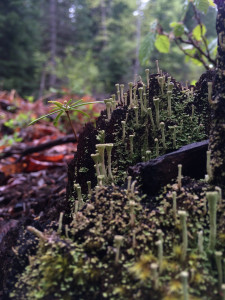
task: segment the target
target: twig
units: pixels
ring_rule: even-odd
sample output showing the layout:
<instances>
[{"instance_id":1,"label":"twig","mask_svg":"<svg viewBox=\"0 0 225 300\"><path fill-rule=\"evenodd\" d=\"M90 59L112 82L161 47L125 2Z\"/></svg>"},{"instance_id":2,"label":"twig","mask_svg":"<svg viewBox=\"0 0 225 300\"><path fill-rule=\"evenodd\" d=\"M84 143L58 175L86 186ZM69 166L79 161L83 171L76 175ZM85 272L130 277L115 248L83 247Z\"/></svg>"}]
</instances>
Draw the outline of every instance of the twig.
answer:
<instances>
[{"instance_id":1,"label":"twig","mask_svg":"<svg viewBox=\"0 0 225 300\"><path fill-rule=\"evenodd\" d=\"M195 18L196 19L199 26L200 26L201 32L201 36L203 41L206 48L207 53L208 57L208 58L212 59L211 58L207 42L204 35L203 34L203 28L202 24L203 25L200 18L199 14L196 9L195 5L191 2L191 4L193 7Z\"/></svg>"},{"instance_id":2,"label":"twig","mask_svg":"<svg viewBox=\"0 0 225 300\"><path fill-rule=\"evenodd\" d=\"M19 157L16 161L20 161L24 156L38 152L42 151L49 148L53 147L57 145L60 145L68 143L73 143L77 142L73 134L72 134L65 136L39 145L35 146L28 147L25 149L20 151L16 150L11 150L6 152L2 152L0 155L0 160L4 158L10 157L14 155L19 155Z\"/></svg>"},{"instance_id":3,"label":"twig","mask_svg":"<svg viewBox=\"0 0 225 300\"><path fill-rule=\"evenodd\" d=\"M187 56L193 59L199 60L204 66L206 70L209 70L210 69L208 65L206 63L201 57L197 57L197 58L194 56L185 51L178 42L176 38L175 41L175 42L181 51Z\"/></svg>"}]
</instances>

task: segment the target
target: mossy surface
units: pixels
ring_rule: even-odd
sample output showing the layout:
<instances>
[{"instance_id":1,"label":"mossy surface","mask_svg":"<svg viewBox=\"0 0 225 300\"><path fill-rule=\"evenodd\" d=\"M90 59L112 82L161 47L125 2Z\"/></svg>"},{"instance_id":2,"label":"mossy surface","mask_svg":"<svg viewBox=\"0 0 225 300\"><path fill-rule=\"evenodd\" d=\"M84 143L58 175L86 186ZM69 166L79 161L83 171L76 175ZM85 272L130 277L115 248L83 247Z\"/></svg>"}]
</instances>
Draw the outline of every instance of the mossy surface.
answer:
<instances>
[{"instance_id":1,"label":"mossy surface","mask_svg":"<svg viewBox=\"0 0 225 300\"><path fill-rule=\"evenodd\" d=\"M45 231L45 241L40 241L37 254L30 258L30 264L19 278L15 290L11 295L12 299L150 299L182 299L182 285L180 279L181 270L189 270L189 287L190 299L220 299L218 288L218 275L213 253L208 252L209 218L206 197L206 192L215 188L201 181L197 182L185 177L179 190L177 183L166 186L161 194L155 199L158 204L157 209L149 211L140 204L141 199L138 191L130 191L116 187L103 187L94 192L91 199L83 209L75 214L68 230L59 235L51 231ZM188 212L187 224L188 236L188 249L186 258L182 261L182 237L181 222L178 214L175 220L172 204L172 194L175 190L177 194L177 210L184 210ZM157 285L150 266L153 262L159 264L157 242L160 238L159 228L162 232L162 237L164 253L162 262L161 271L157 279ZM216 250L222 250L224 246L224 213L225 203L218 207L217 219L220 232L216 246ZM204 252L199 254L197 234L200 229L204 231ZM116 262L116 256L118 249L115 243L115 236L122 236L122 243L120 249L118 262ZM134 204L134 223L131 219L133 200Z\"/></svg>"},{"instance_id":2,"label":"mossy surface","mask_svg":"<svg viewBox=\"0 0 225 300\"><path fill-rule=\"evenodd\" d=\"M209 210L206 198L206 193L216 188L205 181L198 181L184 177L181 186L175 181L165 186L158 195L150 198L151 203L147 203L140 187L135 187L136 182L127 177L127 167L174 150L188 143L205 139L209 132L209 109L206 87L212 76L211 73L201 79L195 91L184 88L167 74L163 74L165 83L163 89L159 85L158 74L150 75L150 87L147 91L145 105L141 104L141 96L139 88L143 87L143 82L138 82L134 88L137 92L132 97L136 103L132 103L128 92L127 105L119 104L112 112L110 119L104 110L96 123L96 128L88 124L82 134L74 160L69 168L68 203L63 230L46 230L40 241L36 254L29 258L30 264L20 276L10 297L14 299L42 299L46 300L63 299L69 300L78 299L147 299L183 299L183 288L180 276L182 271L188 271L189 299L220 299L219 279L214 254L208 250L209 240ZM97 144L108 144L113 143L112 154L112 171L113 179L109 179L108 175L97 183L96 170L91 155L95 153ZM217 228L219 232L215 250L223 251L225 236L224 212L225 204L221 199L217 212ZM185 249L183 224L177 211L187 212L187 228L188 248ZM170 82L173 83L171 110L172 114L168 116L167 90ZM155 98L159 98L159 121L164 123L164 132L157 125ZM198 232L203 232L203 252L199 249ZM83 199L79 200L77 184L81 186ZM88 193L87 181L91 182L92 191ZM176 210L174 206L173 193L176 192ZM125 136L123 130L122 121L125 121ZM106 168L109 160L105 154ZM152 121L149 108L152 112L153 122ZM159 243L163 246L159 252Z\"/></svg>"},{"instance_id":3,"label":"mossy surface","mask_svg":"<svg viewBox=\"0 0 225 300\"><path fill-rule=\"evenodd\" d=\"M213 72L207 72L200 80L195 89L192 87L183 87L166 73L163 74L165 83L162 92L158 80L159 74L154 74L150 75L149 88L146 88L146 99L143 111L138 88L143 88L144 84L142 81L133 86L134 93L131 98L137 97L134 104L130 105L130 96L128 90L127 105L122 104L118 104L117 108L112 111L111 117L108 121L107 110L102 112L96 123L96 129L91 129L89 123L85 128L84 132L80 138L80 146L75 156L74 161L69 169L69 178L67 199L76 198L76 193L73 186L74 182L80 184L83 193L87 194L87 186L86 181L92 181L92 188L97 182L94 165L91 155L96 151L95 145L103 142L99 136L104 132L104 143L113 143L112 156L112 171L115 184L121 185L125 182L128 167L140 162L155 158L160 155L174 151L184 145L194 142L200 141L208 138L210 121L210 108L207 97L207 82L211 81L214 74ZM159 98L159 121L164 123L164 128L165 142L163 142L163 135L161 127L157 127L156 122L156 114L154 102L154 98ZM170 82L172 85L171 108L172 112L171 116L168 116L168 97L167 93ZM130 135L134 135L133 142L133 155L131 152ZM125 121L125 137L123 138L122 122ZM135 113L134 107L138 107L138 124ZM78 172L81 168L88 168L88 171L84 173ZM148 109L152 109L153 123L152 123ZM154 139L158 139L158 150ZM107 164L107 157L105 157L106 162Z\"/></svg>"}]
</instances>

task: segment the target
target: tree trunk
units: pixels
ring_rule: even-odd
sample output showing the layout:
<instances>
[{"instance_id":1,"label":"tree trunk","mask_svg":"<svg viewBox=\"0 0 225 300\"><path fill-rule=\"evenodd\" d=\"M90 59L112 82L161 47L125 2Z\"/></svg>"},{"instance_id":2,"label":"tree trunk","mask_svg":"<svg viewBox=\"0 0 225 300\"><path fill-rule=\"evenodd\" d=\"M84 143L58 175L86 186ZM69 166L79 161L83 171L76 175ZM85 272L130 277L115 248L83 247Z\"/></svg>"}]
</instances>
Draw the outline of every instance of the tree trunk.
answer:
<instances>
[{"instance_id":1,"label":"tree trunk","mask_svg":"<svg viewBox=\"0 0 225 300\"><path fill-rule=\"evenodd\" d=\"M40 83L39 92L38 99L42 98L44 90L45 90L46 82L46 67L47 63L46 62L43 66L43 69L42 70Z\"/></svg>"},{"instance_id":2,"label":"tree trunk","mask_svg":"<svg viewBox=\"0 0 225 300\"><path fill-rule=\"evenodd\" d=\"M218 51L217 64L216 75L214 81L213 88L215 92L213 100L213 111L212 126L210 136L210 142L209 147L211 151L212 179L213 183L219 186L224 189L225 187L225 21L225 4L224 0L213 0L217 4L218 10L217 19L216 23L216 27L218 38Z\"/></svg>"},{"instance_id":3,"label":"tree trunk","mask_svg":"<svg viewBox=\"0 0 225 300\"><path fill-rule=\"evenodd\" d=\"M101 10L101 27L103 39L103 46L104 48L107 44L107 39L108 39L107 35L106 18L106 8L105 1L103 0L101 0L100 4Z\"/></svg>"},{"instance_id":4,"label":"tree trunk","mask_svg":"<svg viewBox=\"0 0 225 300\"><path fill-rule=\"evenodd\" d=\"M50 74L49 83L50 87L54 87L56 82L56 75L54 74L56 65L56 60L55 62L56 54L56 39L57 35L56 24L56 0L50 0L50 57L51 69L52 69Z\"/></svg>"},{"instance_id":5,"label":"tree trunk","mask_svg":"<svg viewBox=\"0 0 225 300\"><path fill-rule=\"evenodd\" d=\"M137 0L137 10L138 14L137 17L136 34L136 43L135 56L134 73L134 78L136 78L136 73L138 76L139 72L139 66L140 68L139 57L140 42L141 34L141 12L142 14L141 7L141 1L139 0Z\"/></svg>"}]
</instances>

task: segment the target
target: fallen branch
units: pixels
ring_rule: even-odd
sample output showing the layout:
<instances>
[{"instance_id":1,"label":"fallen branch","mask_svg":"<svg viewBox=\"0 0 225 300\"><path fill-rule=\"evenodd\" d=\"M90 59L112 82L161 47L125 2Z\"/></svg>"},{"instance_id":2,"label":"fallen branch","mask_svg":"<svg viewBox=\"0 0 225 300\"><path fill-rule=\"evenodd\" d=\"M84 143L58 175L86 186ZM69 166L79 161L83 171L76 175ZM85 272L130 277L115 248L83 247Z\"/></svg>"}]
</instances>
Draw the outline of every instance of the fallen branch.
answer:
<instances>
[{"instance_id":1,"label":"fallen branch","mask_svg":"<svg viewBox=\"0 0 225 300\"><path fill-rule=\"evenodd\" d=\"M73 143L77 142L73 134L71 134L45 143L43 143L39 145L27 147L26 149L22 150L18 150L12 149L8 151L0 153L0 160L5 158L14 156L15 155L19 155L19 157L16 161L20 161L24 156L38 152L42 151L44 150L55 146L64 144L69 143Z\"/></svg>"}]
</instances>

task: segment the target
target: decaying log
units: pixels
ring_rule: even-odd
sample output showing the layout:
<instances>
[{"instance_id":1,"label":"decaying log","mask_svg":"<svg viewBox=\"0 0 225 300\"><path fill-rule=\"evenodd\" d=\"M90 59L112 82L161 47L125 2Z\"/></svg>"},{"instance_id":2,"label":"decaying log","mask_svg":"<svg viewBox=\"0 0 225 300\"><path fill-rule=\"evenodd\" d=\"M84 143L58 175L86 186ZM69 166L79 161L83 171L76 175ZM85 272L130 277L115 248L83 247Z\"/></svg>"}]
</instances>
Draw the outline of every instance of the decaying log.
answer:
<instances>
[{"instance_id":1,"label":"decaying log","mask_svg":"<svg viewBox=\"0 0 225 300\"><path fill-rule=\"evenodd\" d=\"M206 173L206 153L208 146L209 140L194 143L184 146L178 150L149 161L140 163L134 166L129 168L128 173L133 177L139 177L142 185L143 192L149 195L153 195L157 193L161 187L169 183L173 179L177 177L178 173L178 164L182 164L182 176L189 176L198 179L203 178Z\"/></svg>"}]
</instances>

